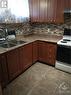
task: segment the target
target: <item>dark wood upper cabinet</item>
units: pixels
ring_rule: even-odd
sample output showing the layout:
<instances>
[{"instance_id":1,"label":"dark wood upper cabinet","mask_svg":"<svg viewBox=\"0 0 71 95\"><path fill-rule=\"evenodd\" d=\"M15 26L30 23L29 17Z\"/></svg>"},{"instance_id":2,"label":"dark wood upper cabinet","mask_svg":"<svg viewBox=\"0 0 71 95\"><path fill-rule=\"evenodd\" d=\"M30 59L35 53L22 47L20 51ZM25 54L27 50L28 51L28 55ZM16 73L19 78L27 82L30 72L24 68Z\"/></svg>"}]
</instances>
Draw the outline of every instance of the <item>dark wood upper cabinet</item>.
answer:
<instances>
[{"instance_id":1,"label":"dark wood upper cabinet","mask_svg":"<svg viewBox=\"0 0 71 95\"><path fill-rule=\"evenodd\" d=\"M48 56L47 60L48 64L53 65L55 65L56 57L57 45L52 43L46 43L47 47L46 45L48 52Z\"/></svg>"},{"instance_id":2,"label":"dark wood upper cabinet","mask_svg":"<svg viewBox=\"0 0 71 95\"><path fill-rule=\"evenodd\" d=\"M30 18L31 22L39 22L39 0L29 0L29 6Z\"/></svg>"},{"instance_id":3,"label":"dark wood upper cabinet","mask_svg":"<svg viewBox=\"0 0 71 95\"><path fill-rule=\"evenodd\" d=\"M39 0L39 17L40 21L38 22L45 22L45 10L46 0Z\"/></svg>"},{"instance_id":4,"label":"dark wood upper cabinet","mask_svg":"<svg viewBox=\"0 0 71 95\"><path fill-rule=\"evenodd\" d=\"M59 23L64 23L64 0L57 0L57 8L56 12L57 10L56 15L56 20L57 18L56 22Z\"/></svg>"},{"instance_id":5,"label":"dark wood upper cabinet","mask_svg":"<svg viewBox=\"0 0 71 95\"><path fill-rule=\"evenodd\" d=\"M64 9L71 9L71 0L64 0Z\"/></svg>"},{"instance_id":6,"label":"dark wood upper cabinet","mask_svg":"<svg viewBox=\"0 0 71 95\"><path fill-rule=\"evenodd\" d=\"M41 22L54 23L64 23L63 13L64 5L64 0L29 0L29 6L30 18L31 22Z\"/></svg>"}]
</instances>

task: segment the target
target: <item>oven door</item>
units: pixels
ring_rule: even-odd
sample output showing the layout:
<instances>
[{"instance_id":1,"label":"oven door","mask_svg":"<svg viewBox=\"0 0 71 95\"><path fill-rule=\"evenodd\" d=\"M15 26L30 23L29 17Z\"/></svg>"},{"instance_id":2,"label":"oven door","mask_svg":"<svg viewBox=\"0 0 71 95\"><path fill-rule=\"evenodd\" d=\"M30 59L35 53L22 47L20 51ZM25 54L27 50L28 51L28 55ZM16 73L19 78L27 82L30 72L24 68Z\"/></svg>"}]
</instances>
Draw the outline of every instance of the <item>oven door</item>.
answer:
<instances>
[{"instance_id":1,"label":"oven door","mask_svg":"<svg viewBox=\"0 0 71 95\"><path fill-rule=\"evenodd\" d=\"M57 59L56 60L63 63L71 64L71 47L62 45L57 45Z\"/></svg>"}]
</instances>

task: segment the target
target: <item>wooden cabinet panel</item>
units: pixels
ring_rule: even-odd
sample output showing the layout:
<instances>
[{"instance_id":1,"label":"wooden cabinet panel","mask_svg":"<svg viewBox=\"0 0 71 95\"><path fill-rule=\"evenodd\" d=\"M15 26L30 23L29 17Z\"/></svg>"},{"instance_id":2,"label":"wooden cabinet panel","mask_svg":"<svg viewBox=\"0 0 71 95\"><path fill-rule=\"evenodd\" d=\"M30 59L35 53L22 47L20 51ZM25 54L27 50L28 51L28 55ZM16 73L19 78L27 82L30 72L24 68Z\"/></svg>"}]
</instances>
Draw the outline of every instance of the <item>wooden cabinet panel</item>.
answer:
<instances>
[{"instance_id":1,"label":"wooden cabinet panel","mask_svg":"<svg viewBox=\"0 0 71 95\"><path fill-rule=\"evenodd\" d=\"M71 0L64 0L64 9L71 9Z\"/></svg>"},{"instance_id":2,"label":"wooden cabinet panel","mask_svg":"<svg viewBox=\"0 0 71 95\"><path fill-rule=\"evenodd\" d=\"M63 13L64 9L64 0L29 0L29 10L30 14L31 22L42 22L55 23L64 23Z\"/></svg>"},{"instance_id":3,"label":"wooden cabinet panel","mask_svg":"<svg viewBox=\"0 0 71 95\"><path fill-rule=\"evenodd\" d=\"M53 5L54 1L55 0L48 0L48 10L47 8L48 12L48 23L52 23L53 22L53 18L54 8L54 3Z\"/></svg>"},{"instance_id":4,"label":"wooden cabinet panel","mask_svg":"<svg viewBox=\"0 0 71 95\"><path fill-rule=\"evenodd\" d=\"M32 45L28 44L28 45L23 46L19 48L19 60L20 66L19 66L21 70L21 72L25 71L25 69L27 69L30 65L31 63L32 65Z\"/></svg>"},{"instance_id":5,"label":"wooden cabinet panel","mask_svg":"<svg viewBox=\"0 0 71 95\"><path fill-rule=\"evenodd\" d=\"M69 3L70 9L71 11L71 0L69 0L70 5Z\"/></svg>"},{"instance_id":6,"label":"wooden cabinet panel","mask_svg":"<svg viewBox=\"0 0 71 95\"><path fill-rule=\"evenodd\" d=\"M7 60L8 70L9 76L9 80L11 80L17 76L17 74L18 76L20 72L19 67L19 59L18 55L19 57L18 49L13 49L15 50L8 51L7 54Z\"/></svg>"},{"instance_id":7,"label":"wooden cabinet panel","mask_svg":"<svg viewBox=\"0 0 71 95\"><path fill-rule=\"evenodd\" d=\"M47 45L48 53L48 57L47 62L51 65L55 65L56 56L56 52L57 48L56 44L54 44L48 43Z\"/></svg>"},{"instance_id":8,"label":"wooden cabinet panel","mask_svg":"<svg viewBox=\"0 0 71 95\"><path fill-rule=\"evenodd\" d=\"M46 4L46 0L40 0L39 7L40 11L39 9L39 13L40 19L39 17L40 21L41 22L45 22L45 12L46 14L45 9L47 2Z\"/></svg>"},{"instance_id":9,"label":"wooden cabinet panel","mask_svg":"<svg viewBox=\"0 0 71 95\"><path fill-rule=\"evenodd\" d=\"M33 42L33 63L35 63L38 59L38 41L34 41L36 42Z\"/></svg>"},{"instance_id":10,"label":"wooden cabinet panel","mask_svg":"<svg viewBox=\"0 0 71 95\"><path fill-rule=\"evenodd\" d=\"M55 21L58 23L64 23L64 8L63 3L64 5L64 0L57 0L57 4L56 17L57 20Z\"/></svg>"},{"instance_id":11,"label":"wooden cabinet panel","mask_svg":"<svg viewBox=\"0 0 71 95\"><path fill-rule=\"evenodd\" d=\"M7 85L8 81L8 72L7 67L6 58L5 54L1 54L0 57L0 79L2 87L5 87Z\"/></svg>"},{"instance_id":12,"label":"wooden cabinet panel","mask_svg":"<svg viewBox=\"0 0 71 95\"><path fill-rule=\"evenodd\" d=\"M32 43L28 44L23 46L23 70L27 68L32 65Z\"/></svg>"},{"instance_id":13,"label":"wooden cabinet panel","mask_svg":"<svg viewBox=\"0 0 71 95\"><path fill-rule=\"evenodd\" d=\"M32 65L32 43L25 45L19 48L19 64L20 66L19 67L21 71L22 72L26 70L24 69L26 69L30 66Z\"/></svg>"},{"instance_id":14,"label":"wooden cabinet panel","mask_svg":"<svg viewBox=\"0 0 71 95\"><path fill-rule=\"evenodd\" d=\"M50 65L55 65L56 55L56 51L57 47L56 44L48 43L40 41L39 40L38 47L38 57L39 55L38 59L39 61L47 63Z\"/></svg>"},{"instance_id":15,"label":"wooden cabinet panel","mask_svg":"<svg viewBox=\"0 0 71 95\"><path fill-rule=\"evenodd\" d=\"M38 60L42 62L47 62L48 55L47 52L46 43L41 41L39 41L38 44Z\"/></svg>"},{"instance_id":16,"label":"wooden cabinet panel","mask_svg":"<svg viewBox=\"0 0 71 95\"><path fill-rule=\"evenodd\" d=\"M39 22L39 0L29 0L29 6L30 18L31 22Z\"/></svg>"}]
</instances>

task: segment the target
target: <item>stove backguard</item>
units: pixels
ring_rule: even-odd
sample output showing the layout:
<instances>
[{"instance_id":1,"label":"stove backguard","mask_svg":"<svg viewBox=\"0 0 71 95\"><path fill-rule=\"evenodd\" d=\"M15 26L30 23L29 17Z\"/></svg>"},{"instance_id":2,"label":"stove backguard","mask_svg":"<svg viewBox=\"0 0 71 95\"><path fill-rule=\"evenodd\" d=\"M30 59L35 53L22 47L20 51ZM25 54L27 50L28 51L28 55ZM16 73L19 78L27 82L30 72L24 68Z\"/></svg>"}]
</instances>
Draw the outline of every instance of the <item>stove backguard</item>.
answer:
<instances>
[{"instance_id":1,"label":"stove backguard","mask_svg":"<svg viewBox=\"0 0 71 95\"><path fill-rule=\"evenodd\" d=\"M71 36L71 29L65 28L64 30L64 34L62 35Z\"/></svg>"}]
</instances>

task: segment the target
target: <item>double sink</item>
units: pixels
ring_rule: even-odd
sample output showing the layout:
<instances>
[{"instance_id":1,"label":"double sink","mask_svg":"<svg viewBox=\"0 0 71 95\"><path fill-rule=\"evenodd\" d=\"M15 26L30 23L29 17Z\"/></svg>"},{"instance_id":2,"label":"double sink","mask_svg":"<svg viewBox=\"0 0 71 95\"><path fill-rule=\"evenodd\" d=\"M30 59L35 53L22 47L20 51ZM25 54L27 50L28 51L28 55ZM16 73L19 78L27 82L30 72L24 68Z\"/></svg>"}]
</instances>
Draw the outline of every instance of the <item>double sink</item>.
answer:
<instances>
[{"instance_id":1,"label":"double sink","mask_svg":"<svg viewBox=\"0 0 71 95\"><path fill-rule=\"evenodd\" d=\"M18 40L12 40L10 41L2 41L4 42L0 43L0 47L7 48L9 48L19 45L26 43L26 41Z\"/></svg>"}]
</instances>

